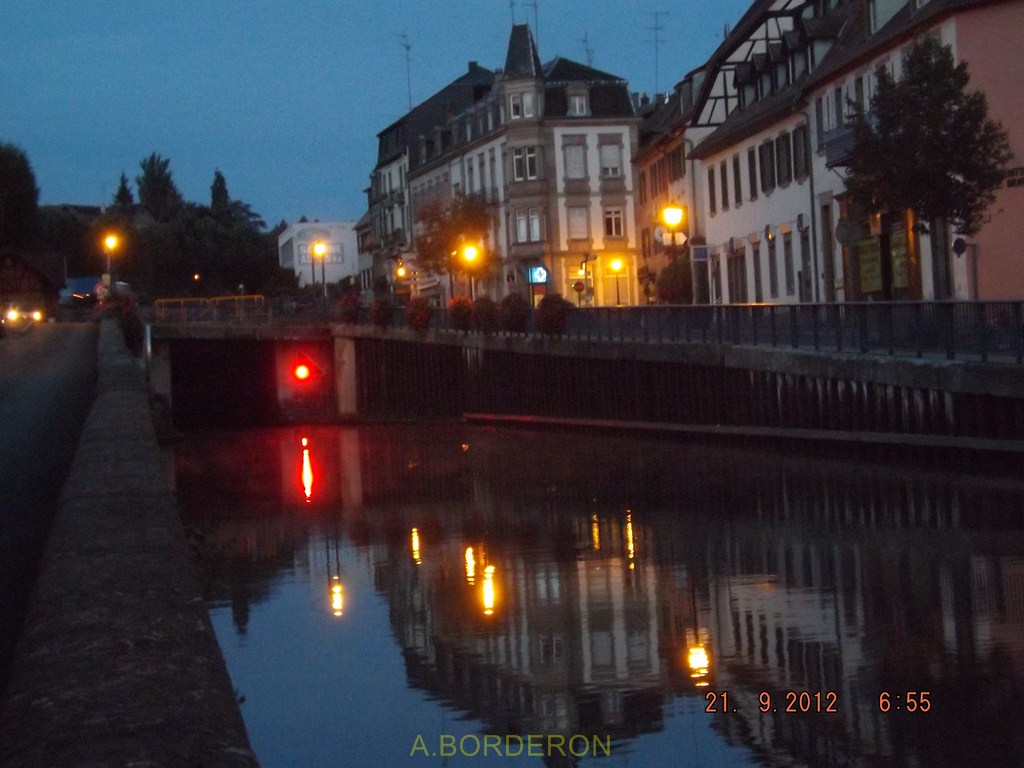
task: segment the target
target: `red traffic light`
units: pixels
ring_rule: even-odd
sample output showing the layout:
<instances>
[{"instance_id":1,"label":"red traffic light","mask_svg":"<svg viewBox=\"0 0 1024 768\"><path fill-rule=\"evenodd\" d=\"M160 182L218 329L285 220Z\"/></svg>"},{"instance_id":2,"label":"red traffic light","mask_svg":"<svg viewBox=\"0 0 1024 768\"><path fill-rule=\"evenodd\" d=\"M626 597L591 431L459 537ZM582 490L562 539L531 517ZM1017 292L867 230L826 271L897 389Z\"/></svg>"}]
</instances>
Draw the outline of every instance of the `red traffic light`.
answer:
<instances>
[{"instance_id":1,"label":"red traffic light","mask_svg":"<svg viewBox=\"0 0 1024 768\"><path fill-rule=\"evenodd\" d=\"M292 374L294 379L299 382L309 382L317 379L321 377L323 372L307 355L299 355L295 360L292 366Z\"/></svg>"}]
</instances>

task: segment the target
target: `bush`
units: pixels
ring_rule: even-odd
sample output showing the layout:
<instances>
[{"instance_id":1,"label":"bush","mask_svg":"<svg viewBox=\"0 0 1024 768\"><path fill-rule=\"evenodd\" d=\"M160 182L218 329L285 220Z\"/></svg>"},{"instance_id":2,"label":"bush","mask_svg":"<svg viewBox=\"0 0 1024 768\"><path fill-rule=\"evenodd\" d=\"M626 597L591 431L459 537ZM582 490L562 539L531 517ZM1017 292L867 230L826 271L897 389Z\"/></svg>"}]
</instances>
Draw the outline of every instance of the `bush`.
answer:
<instances>
[{"instance_id":1,"label":"bush","mask_svg":"<svg viewBox=\"0 0 1024 768\"><path fill-rule=\"evenodd\" d=\"M466 331L470 330L472 324L473 304L469 297L461 295L452 297L449 301L447 311L449 328L453 330L462 331Z\"/></svg>"},{"instance_id":2,"label":"bush","mask_svg":"<svg viewBox=\"0 0 1024 768\"><path fill-rule=\"evenodd\" d=\"M691 262L689 258L678 257L667 265L659 274L656 282L659 300L666 303L679 304L690 304L693 299L693 286Z\"/></svg>"},{"instance_id":3,"label":"bush","mask_svg":"<svg viewBox=\"0 0 1024 768\"><path fill-rule=\"evenodd\" d=\"M388 327L391 325L392 313L392 309L387 299L379 297L374 299L369 308L369 314L371 322L378 327Z\"/></svg>"},{"instance_id":4,"label":"bush","mask_svg":"<svg viewBox=\"0 0 1024 768\"><path fill-rule=\"evenodd\" d=\"M478 297L473 303L472 310L472 325L478 331L485 333L495 333L499 328L499 316L497 303L487 296Z\"/></svg>"},{"instance_id":5,"label":"bush","mask_svg":"<svg viewBox=\"0 0 1024 768\"><path fill-rule=\"evenodd\" d=\"M420 297L416 297L411 300L406 308L406 325L410 328L417 330L423 330L428 329L433 311L431 304L426 298Z\"/></svg>"},{"instance_id":6,"label":"bush","mask_svg":"<svg viewBox=\"0 0 1024 768\"><path fill-rule=\"evenodd\" d=\"M559 335L563 333L566 326L569 303L559 294L548 294L541 299L535 311L534 323L536 328L541 332L548 335Z\"/></svg>"},{"instance_id":7,"label":"bush","mask_svg":"<svg viewBox=\"0 0 1024 768\"><path fill-rule=\"evenodd\" d=\"M355 292L346 292L342 297L339 303L339 314L341 322L348 324L355 324L359 321L360 301L359 294Z\"/></svg>"},{"instance_id":8,"label":"bush","mask_svg":"<svg viewBox=\"0 0 1024 768\"><path fill-rule=\"evenodd\" d=\"M506 296L501 300L498 307L499 323L502 330L508 332L522 333L526 331L531 310L529 301L522 294L514 293Z\"/></svg>"}]
</instances>

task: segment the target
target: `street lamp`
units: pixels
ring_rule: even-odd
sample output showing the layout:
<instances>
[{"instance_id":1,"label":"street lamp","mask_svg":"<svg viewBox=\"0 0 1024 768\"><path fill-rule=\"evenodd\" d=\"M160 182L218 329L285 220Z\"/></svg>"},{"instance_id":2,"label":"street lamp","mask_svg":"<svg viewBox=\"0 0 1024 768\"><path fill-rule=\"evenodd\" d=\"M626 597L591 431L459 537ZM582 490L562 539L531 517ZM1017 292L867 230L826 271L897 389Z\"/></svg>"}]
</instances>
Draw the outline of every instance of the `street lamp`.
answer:
<instances>
[{"instance_id":1,"label":"street lamp","mask_svg":"<svg viewBox=\"0 0 1024 768\"><path fill-rule=\"evenodd\" d=\"M112 294L113 284L111 268L111 257L120 244L119 237L113 233L108 233L103 240L103 244L106 255L106 280L108 292Z\"/></svg>"},{"instance_id":2,"label":"street lamp","mask_svg":"<svg viewBox=\"0 0 1024 768\"><path fill-rule=\"evenodd\" d=\"M469 281L470 299L474 299L474 277L471 271L479 267L480 250L477 245L470 243L465 243L461 248L460 255L465 265Z\"/></svg>"},{"instance_id":3,"label":"street lamp","mask_svg":"<svg viewBox=\"0 0 1024 768\"><path fill-rule=\"evenodd\" d=\"M620 291L620 273L623 268L623 262L621 258L616 258L611 261L610 265L615 275L616 299L616 306L621 306Z\"/></svg>"},{"instance_id":4,"label":"street lamp","mask_svg":"<svg viewBox=\"0 0 1024 768\"><path fill-rule=\"evenodd\" d=\"M314 287L315 285L315 260L319 259L322 267L321 274L323 286L323 297L327 298L327 293L325 273L325 266L327 246L323 241L316 241L312 246L313 257L314 255L312 270Z\"/></svg>"}]
</instances>

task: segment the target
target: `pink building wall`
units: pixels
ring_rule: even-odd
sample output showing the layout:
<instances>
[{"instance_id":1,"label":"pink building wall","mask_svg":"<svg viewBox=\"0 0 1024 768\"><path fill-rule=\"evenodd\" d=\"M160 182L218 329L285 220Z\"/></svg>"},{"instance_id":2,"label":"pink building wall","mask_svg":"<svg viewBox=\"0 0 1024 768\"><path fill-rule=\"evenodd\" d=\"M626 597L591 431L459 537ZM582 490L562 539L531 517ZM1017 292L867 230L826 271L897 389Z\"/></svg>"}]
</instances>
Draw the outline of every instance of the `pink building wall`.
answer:
<instances>
[{"instance_id":1,"label":"pink building wall","mask_svg":"<svg viewBox=\"0 0 1024 768\"><path fill-rule=\"evenodd\" d=\"M967 61L970 78L968 89L983 91L987 97L990 117L999 122L1008 133L1014 157L1009 164L1010 168L1022 169L1014 187L1014 180L1005 181L988 213L990 220L971 241L974 245L964 256L969 288L968 299L975 296L973 257L977 256L977 297L983 300L1024 299L1024 68L1020 62L1021 44L1024 39L1024 2L1013 0L958 14L956 18L954 50L957 60Z\"/></svg>"}]
</instances>

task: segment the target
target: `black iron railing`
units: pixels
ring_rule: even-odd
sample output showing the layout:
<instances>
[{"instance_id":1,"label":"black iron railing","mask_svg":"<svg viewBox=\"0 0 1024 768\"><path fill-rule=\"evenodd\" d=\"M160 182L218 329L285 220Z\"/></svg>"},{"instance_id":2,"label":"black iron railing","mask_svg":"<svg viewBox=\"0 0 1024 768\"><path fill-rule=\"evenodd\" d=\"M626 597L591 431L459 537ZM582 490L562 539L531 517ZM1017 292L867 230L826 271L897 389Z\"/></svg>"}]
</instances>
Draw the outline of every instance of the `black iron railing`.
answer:
<instances>
[{"instance_id":1,"label":"black iron railing","mask_svg":"<svg viewBox=\"0 0 1024 768\"><path fill-rule=\"evenodd\" d=\"M1021 365L1024 361L1024 301L925 301L816 304L668 305L585 308L566 306L566 324L559 337L614 342L678 343L683 342L728 345L763 346L836 353L979 361ZM242 307L237 299L233 305L217 308L217 312L166 305L156 321L208 320L223 321L288 320L340 322L343 314L339 303L304 306L294 303L269 302ZM444 308L433 309L428 328L435 330L474 333L450 327ZM383 327L405 327L405 309L393 306ZM365 306L359 310L358 324L370 324L370 314ZM539 334L530 319L524 333Z\"/></svg>"}]
</instances>

